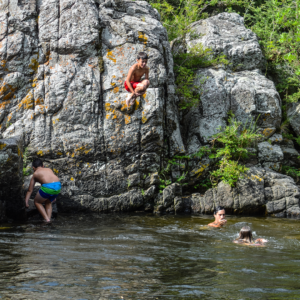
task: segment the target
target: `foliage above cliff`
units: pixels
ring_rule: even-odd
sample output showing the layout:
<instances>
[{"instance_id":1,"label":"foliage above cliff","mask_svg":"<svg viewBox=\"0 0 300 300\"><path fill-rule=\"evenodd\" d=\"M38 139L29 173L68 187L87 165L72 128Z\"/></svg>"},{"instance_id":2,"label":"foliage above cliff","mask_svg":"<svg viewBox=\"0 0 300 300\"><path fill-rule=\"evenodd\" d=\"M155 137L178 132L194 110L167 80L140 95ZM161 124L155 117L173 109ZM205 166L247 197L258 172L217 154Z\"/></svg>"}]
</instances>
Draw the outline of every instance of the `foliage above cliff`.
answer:
<instances>
[{"instance_id":1,"label":"foliage above cliff","mask_svg":"<svg viewBox=\"0 0 300 300\"><path fill-rule=\"evenodd\" d=\"M284 102L294 102L299 100L300 96L300 18L300 0L251 0L253 1L239 0L210 1L204 0L148 0L156 8L157 8L161 15L163 24L166 28L168 32L170 41L176 38L183 38L189 31L189 25L198 20L223 12L236 12L245 18L245 25L257 34L267 62L265 71L267 76L270 76L275 82L278 90Z\"/></svg>"}]
</instances>

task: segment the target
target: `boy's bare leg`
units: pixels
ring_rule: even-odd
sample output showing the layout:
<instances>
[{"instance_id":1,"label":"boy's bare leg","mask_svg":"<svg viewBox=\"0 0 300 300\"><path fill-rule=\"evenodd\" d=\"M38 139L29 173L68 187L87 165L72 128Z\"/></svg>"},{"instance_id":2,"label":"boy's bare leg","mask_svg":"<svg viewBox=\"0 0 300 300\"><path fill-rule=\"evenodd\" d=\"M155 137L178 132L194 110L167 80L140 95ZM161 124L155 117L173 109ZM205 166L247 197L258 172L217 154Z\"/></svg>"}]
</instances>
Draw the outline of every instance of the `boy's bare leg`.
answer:
<instances>
[{"instance_id":1,"label":"boy's bare leg","mask_svg":"<svg viewBox=\"0 0 300 300\"><path fill-rule=\"evenodd\" d=\"M42 216L46 222L50 222L50 220L47 214L45 209L42 204L43 203L48 200L49 201L48 199L45 199L41 197L39 193L37 193L34 199L34 201L35 205L39 212Z\"/></svg>"},{"instance_id":2,"label":"boy's bare leg","mask_svg":"<svg viewBox=\"0 0 300 300\"><path fill-rule=\"evenodd\" d=\"M136 95L133 93L132 93L129 95L128 96L126 100L126 105L129 106L129 104L132 105L130 104L133 100L134 99L135 101Z\"/></svg>"},{"instance_id":3,"label":"boy's bare leg","mask_svg":"<svg viewBox=\"0 0 300 300\"><path fill-rule=\"evenodd\" d=\"M46 213L49 219L50 220L51 220L52 212L52 202L51 204L50 200L47 200L45 203L45 207Z\"/></svg>"},{"instance_id":4,"label":"boy's bare leg","mask_svg":"<svg viewBox=\"0 0 300 300\"><path fill-rule=\"evenodd\" d=\"M146 79L144 80L140 83L137 86L135 90L135 94L138 96L140 96L144 94L146 90L149 87L150 81Z\"/></svg>"},{"instance_id":5,"label":"boy's bare leg","mask_svg":"<svg viewBox=\"0 0 300 300\"><path fill-rule=\"evenodd\" d=\"M140 96L144 94L146 90L149 86L150 83L149 80L145 80L147 79L143 80L141 83L140 82L137 86L135 90L134 96L129 99L128 101L130 106L134 104L136 97ZM130 99L130 103L129 101Z\"/></svg>"},{"instance_id":6,"label":"boy's bare leg","mask_svg":"<svg viewBox=\"0 0 300 300\"><path fill-rule=\"evenodd\" d=\"M132 94L127 97L126 102L127 106L130 106L134 104L136 97L143 95L148 87L149 87L150 81L146 79L145 79L136 86L136 88Z\"/></svg>"}]
</instances>

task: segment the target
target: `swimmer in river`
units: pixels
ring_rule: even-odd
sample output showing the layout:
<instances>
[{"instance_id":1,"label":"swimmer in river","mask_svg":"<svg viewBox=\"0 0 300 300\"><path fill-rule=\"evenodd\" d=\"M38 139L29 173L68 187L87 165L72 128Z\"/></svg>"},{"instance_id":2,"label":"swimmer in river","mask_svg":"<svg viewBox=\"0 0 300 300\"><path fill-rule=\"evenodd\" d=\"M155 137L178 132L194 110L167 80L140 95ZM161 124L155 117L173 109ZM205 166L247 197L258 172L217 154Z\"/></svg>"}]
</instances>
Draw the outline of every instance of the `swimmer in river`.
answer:
<instances>
[{"instance_id":1,"label":"swimmer in river","mask_svg":"<svg viewBox=\"0 0 300 300\"><path fill-rule=\"evenodd\" d=\"M134 104L136 98L139 96L143 95L150 84L150 82L148 78L149 76L149 68L146 66L148 61L148 57L146 53L144 52L139 52L137 56L137 63L136 63L130 68L125 83L124 81L124 86L127 91L131 93L127 98L126 101L127 106L130 106ZM141 79L144 74L146 76L143 80Z\"/></svg>"},{"instance_id":2,"label":"swimmer in river","mask_svg":"<svg viewBox=\"0 0 300 300\"><path fill-rule=\"evenodd\" d=\"M215 208L214 213L215 221L209 224L208 225L208 226L215 227L219 228L225 225L227 221L225 218L225 211L224 207L220 206L219 206Z\"/></svg>"},{"instance_id":3,"label":"swimmer in river","mask_svg":"<svg viewBox=\"0 0 300 300\"><path fill-rule=\"evenodd\" d=\"M34 198L34 202L37 209L44 219L45 222L49 223L51 219L52 211L52 204L56 199L61 190L61 184L58 177L54 174L52 170L48 168L44 168L43 163L41 159L35 159L32 164L32 166L34 173L31 179L30 183L25 199L25 204L28 209L29 205L28 202L33 191L36 182L42 183L42 185L39 191ZM46 205L44 209L43 203Z\"/></svg>"},{"instance_id":4,"label":"swimmer in river","mask_svg":"<svg viewBox=\"0 0 300 300\"><path fill-rule=\"evenodd\" d=\"M268 241L266 239L258 238L260 239L253 240L253 238L251 230L249 226L245 226L240 230L239 237L235 240L233 241L234 243L257 246L261 246Z\"/></svg>"}]
</instances>

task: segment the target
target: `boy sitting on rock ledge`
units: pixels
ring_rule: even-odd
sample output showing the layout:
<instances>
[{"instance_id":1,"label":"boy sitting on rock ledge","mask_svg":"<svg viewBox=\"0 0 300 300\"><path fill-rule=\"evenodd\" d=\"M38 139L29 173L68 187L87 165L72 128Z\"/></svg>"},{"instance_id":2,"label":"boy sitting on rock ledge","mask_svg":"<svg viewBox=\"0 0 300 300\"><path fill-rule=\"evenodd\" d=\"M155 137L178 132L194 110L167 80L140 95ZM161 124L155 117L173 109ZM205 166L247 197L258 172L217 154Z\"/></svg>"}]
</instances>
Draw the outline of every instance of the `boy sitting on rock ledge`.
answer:
<instances>
[{"instance_id":1,"label":"boy sitting on rock ledge","mask_svg":"<svg viewBox=\"0 0 300 300\"><path fill-rule=\"evenodd\" d=\"M127 107L128 106L130 106L134 104L136 98L144 94L146 90L149 86L150 82L148 78L149 76L149 69L146 65L148 60L148 58L147 54L143 52L139 52L137 58L137 63L135 64L130 68L125 83L124 81L124 86L127 91L131 93L126 100ZM145 75L145 79L141 80L141 79L143 75Z\"/></svg>"},{"instance_id":2,"label":"boy sitting on rock ledge","mask_svg":"<svg viewBox=\"0 0 300 300\"><path fill-rule=\"evenodd\" d=\"M52 170L48 168L44 168L43 163L41 159L35 159L32 164L33 169L34 173L31 179L27 194L26 195L25 202L27 209L29 206L28 202L33 191L36 182L38 182L42 185L39 191L36 195L34 201L36 207L44 219L45 222L49 223L51 219L52 211L52 204L56 199L61 190L61 184L58 177L54 174ZM45 207L44 209L43 203L45 203Z\"/></svg>"}]
</instances>

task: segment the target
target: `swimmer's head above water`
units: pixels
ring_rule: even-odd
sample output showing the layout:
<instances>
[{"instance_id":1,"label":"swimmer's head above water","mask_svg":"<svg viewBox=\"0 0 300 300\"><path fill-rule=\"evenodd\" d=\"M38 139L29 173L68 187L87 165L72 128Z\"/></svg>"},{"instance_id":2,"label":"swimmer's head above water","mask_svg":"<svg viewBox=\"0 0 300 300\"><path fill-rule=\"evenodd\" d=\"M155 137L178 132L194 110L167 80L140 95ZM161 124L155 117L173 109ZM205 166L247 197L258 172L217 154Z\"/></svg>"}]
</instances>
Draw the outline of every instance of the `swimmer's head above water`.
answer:
<instances>
[{"instance_id":1,"label":"swimmer's head above water","mask_svg":"<svg viewBox=\"0 0 300 300\"><path fill-rule=\"evenodd\" d=\"M260 239L253 240L252 232L250 227L248 226L243 226L240 231L239 236L235 241L234 239L234 243L243 244L251 244L259 246L260 245L264 245L267 241L266 239L258 238Z\"/></svg>"},{"instance_id":2,"label":"swimmer's head above water","mask_svg":"<svg viewBox=\"0 0 300 300\"><path fill-rule=\"evenodd\" d=\"M225 218L225 208L221 206L219 206L215 208L214 213L215 221L207 225L214 227L220 227L226 224L227 220Z\"/></svg>"},{"instance_id":3,"label":"swimmer's head above water","mask_svg":"<svg viewBox=\"0 0 300 300\"><path fill-rule=\"evenodd\" d=\"M245 226L241 228L238 239L236 240L242 240L249 243L253 242L253 238L251 228L249 226Z\"/></svg>"}]
</instances>

